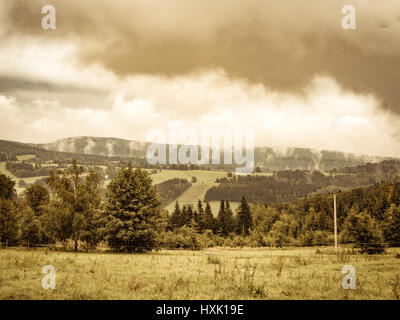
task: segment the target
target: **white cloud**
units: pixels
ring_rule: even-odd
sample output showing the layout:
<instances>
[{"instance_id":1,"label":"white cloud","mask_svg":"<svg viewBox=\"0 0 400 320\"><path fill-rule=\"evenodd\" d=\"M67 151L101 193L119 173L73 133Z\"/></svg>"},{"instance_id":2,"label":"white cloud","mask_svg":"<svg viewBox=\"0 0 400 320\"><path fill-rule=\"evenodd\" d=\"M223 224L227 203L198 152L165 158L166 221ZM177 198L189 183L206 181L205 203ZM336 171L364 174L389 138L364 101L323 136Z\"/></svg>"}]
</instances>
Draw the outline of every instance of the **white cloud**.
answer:
<instances>
[{"instance_id":1,"label":"white cloud","mask_svg":"<svg viewBox=\"0 0 400 320\"><path fill-rule=\"evenodd\" d=\"M110 93L101 106L95 101L86 102L77 92L62 92L71 96L67 103L61 101L57 95L42 96L42 91L34 92L21 91L12 96L0 95L0 138L28 142L49 142L59 138L82 135L107 136L143 140L150 129L168 130L168 124L174 121L183 127L193 128L197 130L221 128L255 129L256 145L283 147L295 146L379 155L399 156L400 142L398 134L399 120L379 108L379 103L373 96L359 95L343 90L334 79L327 77L317 77L305 88L303 94L285 93L271 90L260 84L250 84L244 80L230 78L223 70L206 70L182 76L171 77L144 75L137 75L121 79L97 65L83 66L76 62L74 45L57 43L46 44L27 38L25 42L10 40L0 47L0 75L25 79L32 81L46 81L52 84L71 85L80 88L91 88L105 90ZM25 97L31 97L27 103ZM25 100L19 98L24 95Z\"/></svg>"},{"instance_id":2,"label":"white cloud","mask_svg":"<svg viewBox=\"0 0 400 320\"><path fill-rule=\"evenodd\" d=\"M36 100L26 105L21 104L13 97L0 96L0 111L4 116L0 133L2 138L30 142L47 142L63 137L84 135L107 136L143 140L150 129L160 129L168 133L168 125L174 121L182 128L192 128L197 130L206 129L238 128L244 130L251 128L255 129L256 145L280 147L295 146L379 155L399 156L400 144L395 135L400 122L377 107L378 103L373 96L365 96L343 91L334 80L322 77L315 78L306 89L304 95L300 96L269 91L261 86L252 86L238 80L234 81L219 73L208 72L200 75L192 75L185 78L169 79L139 76L128 80L121 86L120 92L113 95L113 103L108 109L74 108L63 106L57 101ZM124 97L122 92L136 96L130 99Z\"/></svg>"}]
</instances>

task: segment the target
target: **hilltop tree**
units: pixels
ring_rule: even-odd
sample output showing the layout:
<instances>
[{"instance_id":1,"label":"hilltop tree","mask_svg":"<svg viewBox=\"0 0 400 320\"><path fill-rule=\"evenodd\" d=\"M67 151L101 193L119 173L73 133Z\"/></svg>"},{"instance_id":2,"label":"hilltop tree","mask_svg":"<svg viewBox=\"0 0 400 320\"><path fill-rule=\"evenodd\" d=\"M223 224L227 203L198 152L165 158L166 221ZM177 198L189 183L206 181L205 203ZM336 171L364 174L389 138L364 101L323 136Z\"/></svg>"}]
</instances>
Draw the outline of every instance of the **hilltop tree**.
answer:
<instances>
[{"instance_id":1,"label":"hilltop tree","mask_svg":"<svg viewBox=\"0 0 400 320\"><path fill-rule=\"evenodd\" d=\"M106 239L109 244L114 250L132 252L144 252L157 247L157 235L160 228L161 230L161 203L158 196L156 188L152 185L152 181L145 170L135 169L129 164L118 171L115 178L111 181L107 188L106 199L106 227L105 225Z\"/></svg>"},{"instance_id":2,"label":"hilltop tree","mask_svg":"<svg viewBox=\"0 0 400 320\"><path fill-rule=\"evenodd\" d=\"M252 219L250 211L250 208L244 196L243 195L239 206L238 215L238 228L243 236L245 236L249 235L249 231L252 226Z\"/></svg>"}]
</instances>

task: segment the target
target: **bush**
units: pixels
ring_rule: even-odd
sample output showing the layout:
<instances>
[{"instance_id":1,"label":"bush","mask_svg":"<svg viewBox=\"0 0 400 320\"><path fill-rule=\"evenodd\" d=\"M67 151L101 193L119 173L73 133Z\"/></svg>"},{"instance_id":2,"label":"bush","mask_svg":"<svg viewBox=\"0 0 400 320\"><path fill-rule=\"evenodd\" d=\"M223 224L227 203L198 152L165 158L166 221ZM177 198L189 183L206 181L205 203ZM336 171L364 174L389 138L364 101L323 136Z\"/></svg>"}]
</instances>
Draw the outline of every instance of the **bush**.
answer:
<instances>
[{"instance_id":1,"label":"bush","mask_svg":"<svg viewBox=\"0 0 400 320\"><path fill-rule=\"evenodd\" d=\"M194 229L186 226L180 227L182 228L177 228L174 232L170 231L165 232L161 232L159 238L160 246L167 249L187 249L198 250L206 246L212 246L212 242L207 236L203 236L196 233Z\"/></svg>"},{"instance_id":2,"label":"bush","mask_svg":"<svg viewBox=\"0 0 400 320\"><path fill-rule=\"evenodd\" d=\"M344 225L344 229L342 233L342 239L346 242L353 243L354 248L360 248L362 253L372 254L376 254L383 253L385 249L385 244L383 235L382 231L379 227L378 222L373 218L366 211L358 213L356 209L352 208L348 216L345 221Z\"/></svg>"}]
</instances>

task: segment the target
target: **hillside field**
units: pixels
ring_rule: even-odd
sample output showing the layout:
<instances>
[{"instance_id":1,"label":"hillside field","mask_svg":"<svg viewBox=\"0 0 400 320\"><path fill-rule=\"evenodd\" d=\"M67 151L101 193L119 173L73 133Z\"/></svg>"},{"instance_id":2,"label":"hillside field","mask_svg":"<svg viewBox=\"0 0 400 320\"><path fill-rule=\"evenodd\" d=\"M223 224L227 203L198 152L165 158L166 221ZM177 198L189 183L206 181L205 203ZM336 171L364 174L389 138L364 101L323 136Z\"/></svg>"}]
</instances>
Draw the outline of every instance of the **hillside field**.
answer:
<instances>
[{"instance_id":1,"label":"hillside field","mask_svg":"<svg viewBox=\"0 0 400 320\"><path fill-rule=\"evenodd\" d=\"M167 180L175 178L183 178L191 182L192 177L196 177L198 182L194 183L176 199L164 208L171 212L174 208L176 200L182 206L192 204L195 208L198 200L199 199L203 200L208 189L218 184L215 182L217 178L227 177L227 172L221 171L195 170L163 170L149 176L153 179L153 184L158 184ZM217 201L212 201L210 204L214 215L217 215L220 203ZM233 211L237 208L239 203L234 202L230 204Z\"/></svg>"},{"instance_id":2,"label":"hillside field","mask_svg":"<svg viewBox=\"0 0 400 320\"><path fill-rule=\"evenodd\" d=\"M145 254L74 253L37 250L15 249L0 249L0 299L259 299L263 300L286 299L400 299L400 268L399 249L390 249L385 255L373 256L354 254L344 254L334 255L332 250L311 248L264 249L210 249L198 251L180 250L175 251L167 250ZM56 290L44 290L41 286L42 276L41 271L45 265L52 265L56 270ZM344 276L341 272L344 265L353 265L356 270L356 290L343 290L341 283Z\"/></svg>"},{"instance_id":3,"label":"hillside field","mask_svg":"<svg viewBox=\"0 0 400 320\"><path fill-rule=\"evenodd\" d=\"M5 168L6 162L0 162L0 174L4 174L4 175L8 176L13 179L16 183L15 189L18 195L22 193L25 189L25 187L19 187L18 185L18 181L21 180L25 181L25 183L29 184L33 183L37 180L43 178L42 176L33 177L23 178L19 178L14 175L8 170Z\"/></svg>"}]
</instances>

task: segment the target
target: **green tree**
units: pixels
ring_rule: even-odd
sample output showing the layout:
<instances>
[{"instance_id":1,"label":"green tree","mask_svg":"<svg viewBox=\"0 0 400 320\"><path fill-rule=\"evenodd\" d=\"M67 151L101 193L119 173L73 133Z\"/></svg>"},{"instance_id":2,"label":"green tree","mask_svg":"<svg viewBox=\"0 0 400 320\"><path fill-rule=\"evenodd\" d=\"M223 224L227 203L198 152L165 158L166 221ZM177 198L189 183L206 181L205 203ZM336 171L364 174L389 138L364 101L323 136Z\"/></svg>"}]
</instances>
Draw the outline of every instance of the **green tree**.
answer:
<instances>
[{"instance_id":1,"label":"green tree","mask_svg":"<svg viewBox=\"0 0 400 320\"><path fill-rule=\"evenodd\" d=\"M31 185L25 189L24 194L26 201L29 207L33 210L35 214L39 214L42 206L47 204L49 202L50 198L49 192L47 188L45 186L38 184L34 184L32 185Z\"/></svg>"},{"instance_id":2,"label":"green tree","mask_svg":"<svg viewBox=\"0 0 400 320\"><path fill-rule=\"evenodd\" d=\"M60 170L56 172L52 172L46 181L52 193L52 197L46 208L43 220L48 234L65 243L69 239L74 240L74 250L78 251L78 240L85 242L87 248L93 248L101 238L100 230L102 225L100 208L101 204L100 179L98 172L91 171L85 176L83 176L84 170L82 166L78 166L73 158L71 167L66 170Z\"/></svg>"},{"instance_id":3,"label":"green tree","mask_svg":"<svg viewBox=\"0 0 400 320\"><path fill-rule=\"evenodd\" d=\"M0 174L0 199L11 200L15 194L15 181L14 181L9 177L3 174Z\"/></svg>"},{"instance_id":4,"label":"green tree","mask_svg":"<svg viewBox=\"0 0 400 320\"><path fill-rule=\"evenodd\" d=\"M28 248L32 245L40 244L42 239L41 235L40 222L39 217L35 213L33 209L29 206L25 206L23 210L21 221L19 228L19 233L20 231L19 237L22 241Z\"/></svg>"},{"instance_id":5,"label":"green tree","mask_svg":"<svg viewBox=\"0 0 400 320\"><path fill-rule=\"evenodd\" d=\"M250 212L250 208L244 196L243 195L239 206L238 215L238 226L242 235L245 236L249 235L249 231L252 226L252 217Z\"/></svg>"},{"instance_id":6,"label":"green tree","mask_svg":"<svg viewBox=\"0 0 400 320\"><path fill-rule=\"evenodd\" d=\"M207 201L204 214L204 230L210 230L214 232L212 233L216 233L216 222L212 212L212 210L210 205Z\"/></svg>"},{"instance_id":7,"label":"green tree","mask_svg":"<svg viewBox=\"0 0 400 320\"><path fill-rule=\"evenodd\" d=\"M183 226L181 210L179 206L178 200L177 202L176 200L174 211L173 211L169 221L169 227L168 225L169 230L174 230L182 226Z\"/></svg>"},{"instance_id":8,"label":"green tree","mask_svg":"<svg viewBox=\"0 0 400 320\"><path fill-rule=\"evenodd\" d=\"M109 244L114 250L132 252L144 252L157 247L157 236L160 228L161 212L161 203L158 196L156 188L152 185L152 181L145 170L137 169L133 169L131 164L119 170L116 176L110 183L107 188L106 199L106 227L105 225L106 239Z\"/></svg>"},{"instance_id":9,"label":"green tree","mask_svg":"<svg viewBox=\"0 0 400 320\"><path fill-rule=\"evenodd\" d=\"M385 246L383 234L379 226L377 221L369 214L365 211L359 213L357 209L354 206L350 211L348 216L345 221L342 236L345 242L353 243L354 247L360 248L362 253L375 254L381 253L385 251Z\"/></svg>"},{"instance_id":10,"label":"green tree","mask_svg":"<svg viewBox=\"0 0 400 320\"><path fill-rule=\"evenodd\" d=\"M194 217L194 212L191 204L190 204L186 207L185 224L186 225L190 227L192 226L193 219Z\"/></svg>"},{"instance_id":11,"label":"green tree","mask_svg":"<svg viewBox=\"0 0 400 320\"><path fill-rule=\"evenodd\" d=\"M384 219L382 223L382 227L385 239L387 243L391 246L400 246L400 206L395 206L397 205L393 204L384 212Z\"/></svg>"},{"instance_id":12,"label":"green tree","mask_svg":"<svg viewBox=\"0 0 400 320\"><path fill-rule=\"evenodd\" d=\"M194 213L194 218L197 228L196 227L197 232L201 233L204 229L204 210L203 205L201 200L199 199L197 204L197 208Z\"/></svg>"},{"instance_id":13,"label":"green tree","mask_svg":"<svg viewBox=\"0 0 400 320\"><path fill-rule=\"evenodd\" d=\"M220 234L225 237L229 235L229 233L233 231L234 226L233 219L233 213L230 207L230 205L228 201L221 200L220 205L220 206L217 218L218 228Z\"/></svg>"},{"instance_id":14,"label":"green tree","mask_svg":"<svg viewBox=\"0 0 400 320\"><path fill-rule=\"evenodd\" d=\"M9 245L15 244L17 237L18 229L17 222L18 224L18 219L15 207L12 201L4 199L0 199L0 242L7 247Z\"/></svg>"},{"instance_id":15,"label":"green tree","mask_svg":"<svg viewBox=\"0 0 400 320\"><path fill-rule=\"evenodd\" d=\"M274 208L270 206L266 207L263 205L256 205L253 207L252 214L252 219L254 227L254 230L257 230L257 232L261 232L262 234L267 235L269 231L270 231L273 225L279 218L280 214L277 209ZM239 231L240 233L240 228Z\"/></svg>"}]
</instances>

